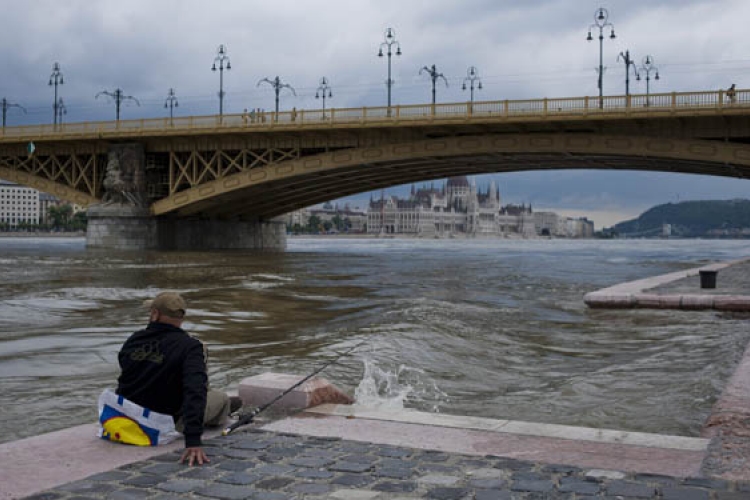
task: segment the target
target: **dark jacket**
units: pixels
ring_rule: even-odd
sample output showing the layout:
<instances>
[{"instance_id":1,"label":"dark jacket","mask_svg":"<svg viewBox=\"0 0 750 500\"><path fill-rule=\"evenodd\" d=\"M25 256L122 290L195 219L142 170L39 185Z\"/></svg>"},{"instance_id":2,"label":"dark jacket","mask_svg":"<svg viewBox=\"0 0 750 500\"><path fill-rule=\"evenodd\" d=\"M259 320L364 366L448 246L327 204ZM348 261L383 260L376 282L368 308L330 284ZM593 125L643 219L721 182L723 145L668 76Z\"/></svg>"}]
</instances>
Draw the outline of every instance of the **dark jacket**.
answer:
<instances>
[{"instance_id":1,"label":"dark jacket","mask_svg":"<svg viewBox=\"0 0 750 500\"><path fill-rule=\"evenodd\" d=\"M208 386L206 365L202 343L189 335L182 329L164 323L152 322L146 328L133 334L124 344L118 356L121 372L116 393L134 402L153 411L170 415L177 419L182 417L184 424L185 447L201 446L201 441Z\"/></svg>"}]
</instances>

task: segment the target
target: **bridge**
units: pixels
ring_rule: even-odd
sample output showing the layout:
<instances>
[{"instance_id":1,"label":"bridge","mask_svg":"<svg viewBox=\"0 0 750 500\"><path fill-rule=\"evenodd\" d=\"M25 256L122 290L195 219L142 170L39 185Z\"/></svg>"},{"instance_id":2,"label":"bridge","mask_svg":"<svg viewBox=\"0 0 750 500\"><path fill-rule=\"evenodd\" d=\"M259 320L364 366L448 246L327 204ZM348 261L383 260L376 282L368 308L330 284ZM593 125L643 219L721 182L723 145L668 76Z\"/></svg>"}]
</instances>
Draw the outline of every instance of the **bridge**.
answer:
<instances>
[{"instance_id":1,"label":"bridge","mask_svg":"<svg viewBox=\"0 0 750 500\"><path fill-rule=\"evenodd\" d=\"M667 93L644 95L539 99L314 110L185 117L9 127L0 131L0 178L27 185L90 208L89 245L94 246L140 248L284 247L283 229L275 217L322 201L401 184L455 176L531 170L576 169L646 170L750 178L750 90L737 90L733 96L721 91ZM129 199L107 200L107 169L116 170Z\"/></svg>"}]
</instances>

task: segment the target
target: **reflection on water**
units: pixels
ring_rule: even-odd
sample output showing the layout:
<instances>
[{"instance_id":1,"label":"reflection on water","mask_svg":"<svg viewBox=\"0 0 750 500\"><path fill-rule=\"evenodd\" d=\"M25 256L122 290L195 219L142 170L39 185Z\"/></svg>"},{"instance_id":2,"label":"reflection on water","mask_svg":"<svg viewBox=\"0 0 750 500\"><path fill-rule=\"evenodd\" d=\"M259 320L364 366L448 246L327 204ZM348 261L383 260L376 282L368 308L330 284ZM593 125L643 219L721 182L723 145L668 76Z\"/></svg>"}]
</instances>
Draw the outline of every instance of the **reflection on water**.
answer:
<instances>
[{"instance_id":1,"label":"reflection on water","mask_svg":"<svg viewBox=\"0 0 750 500\"><path fill-rule=\"evenodd\" d=\"M366 345L327 369L322 375L373 404L402 404L426 411L690 435L696 434L750 338L747 319L706 312L588 310L581 300L586 292L608 285L750 254L750 243L739 241L575 241L291 239L287 253L228 252L204 253L124 253L85 251L83 239L0 239L0 442L94 420L97 393L114 383L118 373L116 354L126 337L146 323L143 301L166 289L184 293L189 309L186 328L210 346L210 382L217 388L234 388L242 378L267 371L308 374L355 343L367 339Z\"/></svg>"}]
</instances>

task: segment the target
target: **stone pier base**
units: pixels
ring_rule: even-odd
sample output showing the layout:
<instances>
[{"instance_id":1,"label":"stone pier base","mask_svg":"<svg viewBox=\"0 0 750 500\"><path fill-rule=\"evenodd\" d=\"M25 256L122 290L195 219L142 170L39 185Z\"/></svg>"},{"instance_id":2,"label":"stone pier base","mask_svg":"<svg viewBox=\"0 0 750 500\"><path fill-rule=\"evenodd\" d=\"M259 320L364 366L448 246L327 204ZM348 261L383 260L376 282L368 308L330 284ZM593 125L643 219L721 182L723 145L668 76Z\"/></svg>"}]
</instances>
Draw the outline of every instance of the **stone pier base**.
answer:
<instances>
[{"instance_id":1,"label":"stone pier base","mask_svg":"<svg viewBox=\"0 0 750 500\"><path fill-rule=\"evenodd\" d=\"M260 221L243 221L196 219L175 219L152 216L148 209L114 204L94 206L88 209L87 248L121 250L220 250L233 249L282 250L286 249L286 226L282 220Z\"/></svg>"}]
</instances>

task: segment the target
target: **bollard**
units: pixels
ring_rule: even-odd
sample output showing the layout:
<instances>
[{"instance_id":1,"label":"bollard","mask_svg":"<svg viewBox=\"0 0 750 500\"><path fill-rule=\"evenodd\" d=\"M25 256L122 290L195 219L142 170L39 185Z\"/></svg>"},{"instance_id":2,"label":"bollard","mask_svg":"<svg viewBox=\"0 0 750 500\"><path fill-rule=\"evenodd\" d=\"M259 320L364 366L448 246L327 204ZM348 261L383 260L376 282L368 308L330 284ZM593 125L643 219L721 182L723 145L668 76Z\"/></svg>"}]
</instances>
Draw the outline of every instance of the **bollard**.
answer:
<instances>
[{"instance_id":1,"label":"bollard","mask_svg":"<svg viewBox=\"0 0 750 500\"><path fill-rule=\"evenodd\" d=\"M718 271L712 270L699 270L700 277L701 289L715 289Z\"/></svg>"}]
</instances>

